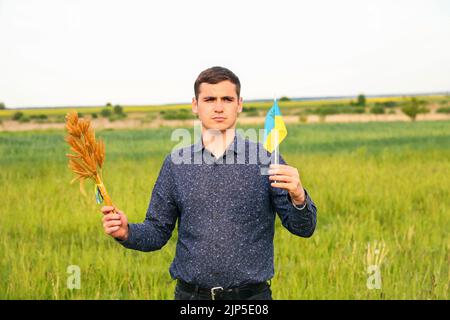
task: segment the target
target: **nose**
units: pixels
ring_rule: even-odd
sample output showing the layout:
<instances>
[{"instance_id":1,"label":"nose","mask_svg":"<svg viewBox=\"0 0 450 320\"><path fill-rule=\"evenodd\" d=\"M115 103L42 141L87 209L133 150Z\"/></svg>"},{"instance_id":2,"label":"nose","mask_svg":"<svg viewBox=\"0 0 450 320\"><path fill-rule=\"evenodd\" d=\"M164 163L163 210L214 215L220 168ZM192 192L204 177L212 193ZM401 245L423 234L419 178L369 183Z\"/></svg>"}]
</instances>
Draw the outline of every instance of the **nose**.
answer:
<instances>
[{"instance_id":1,"label":"nose","mask_svg":"<svg viewBox=\"0 0 450 320\"><path fill-rule=\"evenodd\" d=\"M220 112L220 113L224 111L224 108L223 103L220 99L218 100L217 101L214 106L214 111L216 112Z\"/></svg>"}]
</instances>

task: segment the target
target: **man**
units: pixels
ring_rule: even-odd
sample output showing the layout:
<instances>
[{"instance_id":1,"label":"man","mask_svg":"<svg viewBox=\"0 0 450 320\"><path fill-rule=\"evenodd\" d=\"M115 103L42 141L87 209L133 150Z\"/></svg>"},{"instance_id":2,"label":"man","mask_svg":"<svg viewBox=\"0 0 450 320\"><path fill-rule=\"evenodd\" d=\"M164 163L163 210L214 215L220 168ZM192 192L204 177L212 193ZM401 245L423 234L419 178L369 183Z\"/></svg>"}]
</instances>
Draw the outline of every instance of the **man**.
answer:
<instances>
[{"instance_id":1,"label":"man","mask_svg":"<svg viewBox=\"0 0 450 320\"><path fill-rule=\"evenodd\" d=\"M104 230L127 248L143 251L158 250L167 243L178 220L178 239L175 257L170 268L171 277L177 280L174 299L272 299L271 290L268 282L274 275L273 245L275 213L278 213L284 227L294 234L307 238L313 234L316 224L316 207L302 185L297 168L287 165L280 156L280 165L270 165L269 176L262 174L262 164L253 157L251 150L261 151L262 145L242 138L235 130L238 113L242 111L243 101L240 95L240 82L237 76L229 70L221 67L214 67L201 72L194 85L195 96L192 100L192 111L197 114L202 126L202 137L196 144L176 150L166 157L154 187L144 223L130 224L122 210L115 208L119 214L112 214L113 206L102 207Z\"/></svg>"}]
</instances>

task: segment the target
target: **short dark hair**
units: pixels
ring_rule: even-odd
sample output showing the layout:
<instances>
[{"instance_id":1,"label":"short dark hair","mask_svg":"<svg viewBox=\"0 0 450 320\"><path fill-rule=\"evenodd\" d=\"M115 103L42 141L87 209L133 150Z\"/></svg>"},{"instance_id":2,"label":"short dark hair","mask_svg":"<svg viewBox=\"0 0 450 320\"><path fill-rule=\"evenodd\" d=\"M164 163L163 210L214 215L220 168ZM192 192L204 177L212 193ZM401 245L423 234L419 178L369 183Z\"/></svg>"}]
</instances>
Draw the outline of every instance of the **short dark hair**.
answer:
<instances>
[{"instance_id":1,"label":"short dark hair","mask_svg":"<svg viewBox=\"0 0 450 320\"><path fill-rule=\"evenodd\" d=\"M214 66L205 70L200 73L195 82L194 85L195 98L198 99L200 85L203 83L214 84L227 80L235 84L236 88L237 97L240 98L240 93L241 85L239 79L233 72L226 68L218 66Z\"/></svg>"}]
</instances>

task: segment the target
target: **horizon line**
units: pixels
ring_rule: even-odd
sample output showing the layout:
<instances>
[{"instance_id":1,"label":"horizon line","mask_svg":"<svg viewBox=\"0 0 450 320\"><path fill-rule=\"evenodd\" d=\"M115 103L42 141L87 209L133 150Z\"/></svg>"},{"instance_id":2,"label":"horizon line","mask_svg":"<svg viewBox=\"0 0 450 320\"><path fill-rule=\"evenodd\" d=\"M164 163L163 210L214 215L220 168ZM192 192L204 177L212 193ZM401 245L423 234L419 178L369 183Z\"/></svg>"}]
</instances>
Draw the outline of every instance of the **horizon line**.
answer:
<instances>
[{"instance_id":1,"label":"horizon line","mask_svg":"<svg viewBox=\"0 0 450 320\"><path fill-rule=\"evenodd\" d=\"M326 95L324 96L291 97L287 96L274 97L279 101L285 97L292 101L311 101L348 99L357 98L359 95ZM379 94L367 94L361 93L367 98L395 97L408 96L408 97L415 96L419 96L450 95L450 90L446 91L427 92L405 93ZM74 106L74 105L45 106L27 106L9 107L5 104L5 110L22 109L34 109L45 108L49 109L68 108L84 108L105 107L109 102L102 105L90 104ZM135 107L143 106L156 106L187 105L192 103L190 102L170 102L172 103L148 104L133 104L115 103L111 103L111 106L119 105L122 106L137 106ZM269 102L274 100L274 98L257 98L253 99L245 99L244 102Z\"/></svg>"}]
</instances>

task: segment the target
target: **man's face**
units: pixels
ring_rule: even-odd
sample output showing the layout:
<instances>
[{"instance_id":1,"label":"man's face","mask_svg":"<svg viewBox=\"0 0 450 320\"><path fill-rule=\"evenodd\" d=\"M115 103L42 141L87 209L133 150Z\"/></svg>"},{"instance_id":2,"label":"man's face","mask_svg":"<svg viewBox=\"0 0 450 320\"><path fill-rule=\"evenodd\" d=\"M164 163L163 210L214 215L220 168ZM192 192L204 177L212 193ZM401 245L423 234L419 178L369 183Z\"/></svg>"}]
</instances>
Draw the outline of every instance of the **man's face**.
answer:
<instances>
[{"instance_id":1,"label":"man's face","mask_svg":"<svg viewBox=\"0 0 450 320\"><path fill-rule=\"evenodd\" d=\"M242 98L238 99L236 91L236 85L227 80L215 84L201 83L199 88L198 101L193 97L192 106L192 111L198 115L204 129L215 129L223 131L227 129L234 129L236 124L238 113L242 112Z\"/></svg>"}]
</instances>

